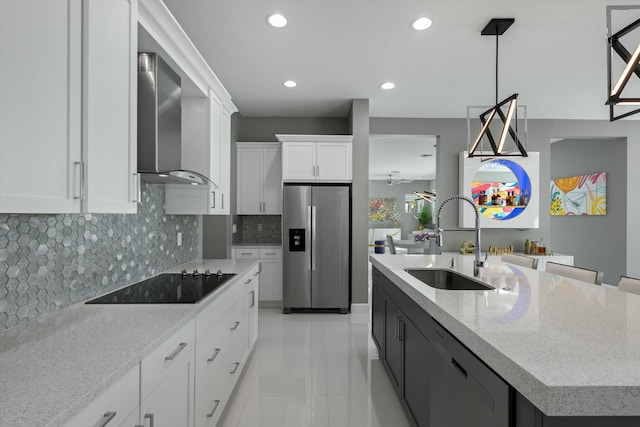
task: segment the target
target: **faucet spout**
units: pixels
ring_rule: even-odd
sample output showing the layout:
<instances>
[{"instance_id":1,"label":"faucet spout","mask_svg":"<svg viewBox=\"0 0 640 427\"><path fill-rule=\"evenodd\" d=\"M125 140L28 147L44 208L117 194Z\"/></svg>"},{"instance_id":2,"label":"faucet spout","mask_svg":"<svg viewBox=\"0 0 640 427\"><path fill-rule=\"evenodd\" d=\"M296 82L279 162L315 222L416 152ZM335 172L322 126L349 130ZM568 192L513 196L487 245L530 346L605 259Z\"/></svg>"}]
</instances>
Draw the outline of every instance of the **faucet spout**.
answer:
<instances>
[{"instance_id":1,"label":"faucet spout","mask_svg":"<svg viewBox=\"0 0 640 427\"><path fill-rule=\"evenodd\" d=\"M436 228L437 238L436 242L439 247L443 246L443 230L440 226L440 219L442 210L446 204L454 200L461 200L471 205L475 214L475 250L474 273L475 277L479 275L479 268L485 266L485 262L480 260L481 240L481 233L479 212L476 206L470 198L460 195L454 195L443 201L438 209L436 217Z\"/></svg>"}]
</instances>

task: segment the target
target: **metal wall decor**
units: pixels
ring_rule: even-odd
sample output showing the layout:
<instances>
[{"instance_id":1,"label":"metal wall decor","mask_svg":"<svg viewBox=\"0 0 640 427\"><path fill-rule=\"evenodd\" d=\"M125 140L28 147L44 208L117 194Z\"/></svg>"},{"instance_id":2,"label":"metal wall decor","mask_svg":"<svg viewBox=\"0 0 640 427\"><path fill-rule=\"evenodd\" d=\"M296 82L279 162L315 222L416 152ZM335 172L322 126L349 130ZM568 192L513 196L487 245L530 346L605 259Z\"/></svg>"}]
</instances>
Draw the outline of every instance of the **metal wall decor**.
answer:
<instances>
[{"instance_id":1,"label":"metal wall decor","mask_svg":"<svg viewBox=\"0 0 640 427\"><path fill-rule=\"evenodd\" d=\"M609 107L610 113L610 121L614 121L640 112L640 80L634 78L633 79L635 87L630 87L629 83L634 74L640 79L640 6L630 6L607 6L607 25L608 47L607 54L608 76L608 99L606 103ZM621 27L615 33L613 27ZM635 10L635 14L628 11ZM626 48L631 47L632 51ZM621 12L616 15L616 11Z\"/></svg>"},{"instance_id":2,"label":"metal wall decor","mask_svg":"<svg viewBox=\"0 0 640 427\"><path fill-rule=\"evenodd\" d=\"M468 157L527 157L527 153L518 134L518 107L517 102L518 94L516 93L499 102L498 97L498 56L499 38L514 22L514 18L492 18L481 32L483 36L492 35L496 36L496 86L495 105L479 115L481 126L480 132L472 144L469 133L469 144ZM505 147L507 140L513 141L516 150L507 152ZM483 151L481 142L486 139L491 147L491 152ZM494 122L502 123L495 137L491 127ZM469 109L468 109L468 125L470 129Z\"/></svg>"}]
</instances>

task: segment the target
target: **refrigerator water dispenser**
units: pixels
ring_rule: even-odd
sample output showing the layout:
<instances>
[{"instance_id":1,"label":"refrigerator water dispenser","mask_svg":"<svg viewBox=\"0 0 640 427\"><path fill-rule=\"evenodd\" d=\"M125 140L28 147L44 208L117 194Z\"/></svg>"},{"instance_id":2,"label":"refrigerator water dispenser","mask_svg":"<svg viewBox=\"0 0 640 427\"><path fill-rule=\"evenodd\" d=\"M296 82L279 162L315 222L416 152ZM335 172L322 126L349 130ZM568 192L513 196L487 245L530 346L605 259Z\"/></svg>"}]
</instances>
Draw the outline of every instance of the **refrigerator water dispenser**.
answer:
<instances>
[{"instance_id":1,"label":"refrigerator water dispenser","mask_svg":"<svg viewBox=\"0 0 640 427\"><path fill-rule=\"evenodd\" d=\"M289 252L305 252L305 229L289 229Z\"/></svg>"}]
</instances>

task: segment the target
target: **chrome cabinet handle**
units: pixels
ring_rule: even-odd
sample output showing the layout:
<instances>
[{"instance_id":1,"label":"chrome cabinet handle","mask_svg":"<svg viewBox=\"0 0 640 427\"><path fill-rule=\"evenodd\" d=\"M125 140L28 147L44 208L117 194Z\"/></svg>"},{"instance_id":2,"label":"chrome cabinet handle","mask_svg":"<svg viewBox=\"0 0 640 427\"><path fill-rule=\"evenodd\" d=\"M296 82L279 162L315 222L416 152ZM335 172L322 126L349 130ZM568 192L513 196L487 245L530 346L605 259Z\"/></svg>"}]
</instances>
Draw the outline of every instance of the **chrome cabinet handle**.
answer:
<instances>
[{"instance_id":1,"label":"chrome cabinet handle","mask_svg":"<svg viewBox=\"0 0 640 427\"><path fill-rule=\"evenodd\" d=\"M207 362L211 362L214 361L220 352L221 350L220 348L216 348L214 351L214 352L211 357L207 359Z\"/></svg>"},{"instance_id":2,"label":"chrome cabinet handle","mask_svg":"<svg viewBox=\"0 0 640 427\"><path fill-rule=\"evenodd\" d=\"M254 272L253 277L254 277L258 276L260 273L260 271L259 271L255 273Z\"/></svg>"},{"instance_id":3,"label":"chrome cabinet handle","mask_svg":"<svg viewBox=\"0 0 640 427\"><path fill-rule=\"evenodd\" d=\"M164 358L165 361L170 361L174 359L187 345L188 344L183 342L178 345L178 346L172 353Z\"/></svg>"},{"instance_id":4,"label":"chrome cabinet handle","mask_svg":"<svg viewBox=\"0 0 640 427\"><path fill-rule=\"evenodd\" d=\"M254 307L255 305L255 292L253 289L250 293L251 297L251 303L249 307Z\"/></svg>"},{"instance_id":5,"label":"chrome cabinet handle","mask_svg":"<svg viewBox=\"0 0 640 427\"><path fill-rule=\"evenodd\" d=\"M133 185L135 185L135 190L133 191L134 197L132 197L130 201L134 203L137 203L141 201L140 192L140 188L139 175L138 173L134 173L132 174L133 178Z\"/></svg>"},{"instance_id":6,"label":"chrome cabinet handle","mask_svg":"<svg viewBox=\"0 0 640 427\"><path fill-rule=\"evenodd\" d=\"M148 419L150 420L149 425L149 427L154 427L154 415L153 413L147 414L145 414L143 418L144 419L144 423L146 426L146 420Z\"/></svg>"},{"instance_id":7,"label":"chrome cabinet handle","mask_svg":"<svg viewBox=\"0 0 640 427\"><path fill-rule=\"evenodd\" d=\"M211 208L214 209L215 209L215 191L211 191L212 195L212 204Z\"/></svg>"},{"instance_id":8,"label":"chrome cabinet handle","mask_svg":"<svg viewBox=\"0 0 640 427\"><path fill-rule=\"evenodd\" d=\"M206 414L207 419L208 418L212 418L218 407L220 402L220 400L214 400L214 406L210 413Z\"/></svg>"},{"instance_id":9,"label":"chrome cabinet handle","mask_svg":"<svg viewBox=\"0 0 640 427\"><path fill-rule=\"evenodd\" d=\"M233 324L235 325L231 328L230 329L231 331L235 331L238 327L240 323L241 322L237 321Z\"/></svg>"},{"instance_id":10,"label":"chrome cabinet handle","mask_svg":"<svg viewBox=\"0 0 640 427\"><path fill-rule=\"evenodd\" d=\"M235 374L239 367L240 362L235 362L234 364L235 366L233 370L229 372L231 373L229 374Z\"/></svg>"},{"instance_id":11,"label":"chrome cabinet handle","mask_svg":"<svg viewBox=\"0 0 640 427\"><path fill-rule=\"evenodd\" d=\"M245 285L249 284L252 280L253 279L249 279L245 282L244 283Z\"/></svg>"},{"instance_id":12,"label":"chrome cabinet handle","mask_svg":"<svg viewBox=\"0 0 640 427\"><path fill-rule=\"evenodd\" d=\"M103 427L107 425L116 415L116 411L112 411L108 412L105 412L103 416L100 421L96 423L94 427Z\"/></svg>"},{"instance_id":13,"label":"chrome cabinet handle","mask_svg":"<svg viewBox=\"0 0 640 427\"><path fill-rule=\"evenodd\" d=\"M221 209L224 209L224 193L222 193L221 196Z\"/></svg>"},{"instance_id":14,"label":"chrome cabinet handle","mask_svg":"<svg viewBox=\"0 0 640 427\"><path fill-rule=\"evenodd\" d=\"M78 196L74 196L74 199L79 200L83 200L85 196L85 176L84 162L82 161L81 161L74 162L74 166L78 165L80 170L79 173L79 194Z\"/></svg>"},{"instance_id":15,"label":"chrome cabinet handle","mask_svg":"<svg viewBox=\"0 0 640 427\"><path fill-rule=\"evenodd\" d=\"M274 252L267 252L269 253L265 253L265 255L269 255L274 256L277 254Z\"/></svg>"},{"instance_id":16,"label":"chrome cabinet handle","mask_svg":"<svg viewBox=\"0 0 640 427\"><path fill-rule=\"evenodd\" d=\"M316 176L320 176L319 170L319 166L320 165L316 166L317 170Z\"/></svg>"}]
</instances>

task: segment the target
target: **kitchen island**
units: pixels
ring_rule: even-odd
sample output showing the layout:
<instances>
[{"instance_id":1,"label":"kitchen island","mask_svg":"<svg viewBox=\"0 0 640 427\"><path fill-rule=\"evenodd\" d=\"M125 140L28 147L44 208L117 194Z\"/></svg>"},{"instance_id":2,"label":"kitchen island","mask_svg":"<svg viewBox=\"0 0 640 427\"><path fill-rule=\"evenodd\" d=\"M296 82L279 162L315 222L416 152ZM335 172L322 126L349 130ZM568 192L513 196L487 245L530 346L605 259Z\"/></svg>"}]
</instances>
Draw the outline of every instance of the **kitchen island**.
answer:
<instances>
[{"instance_id":1,"label":"kitchen island","mask_svg":"<svg viewBox=\"0 0 640 427\"><path fill-rule=\"evenodd\" d=\"M480 393L495 411L503 404L501 416L509 426L623 426L640 424L640 296L496 261L481 270L478 280L495 289L484 291L434 289L406 272L407 268L450 268L452 256L416 255L369 255L373 268L372 326L374 340L405 408L415 420L423 410L422 419L434 419L439 409L430 411L422 397L422 407L411 405L412 377L406 371L418 363L410 355L423 351L423 359L443 355L449 364L471 381L474 363L480 372L471 385L486 393ZM473 258L454 255L457 272L473 278ZM431 405L446 393L437 389L425 387L422 394L431 395ZM439 368L430 373L420 373L424 382L435 381L443 372ZM460 366L456 353L463 360L469 359L469 367ZM475 380L489 377L488 385ZM447 338L455 348L446 349ZM420 345L415 345L415 336L420 339ZM420 366L429 369L424 360ZM396 341L403 342L398 349ZM498 400L502 394L504 402Z\"/></svg>"},{"instance_id":2,"label":"kitchen island","mask_svg":"<svg viewBox=\"0 0 640 427\"><path fill-rule=\"evenodd\" d=\"M65 424L126 375L142 364L143 387L145 371L144 362L167 342L169 338L191 325L192 331L186 340L189 344L184 354L191 354L189 364L194 365L193 347L195 339L205 335L208 326L198 319L216 318L217 313L209 313L214 304L228 300L227 295L241 293L246 284L245 275L258 270L258 262L254 260L197 260L166 271L168 273L178 273L185 269L190 272L221 269L224 273L237 273L234 277L196 304L155 304L89 305L79 303L0 333L0 426L56 426ZM254 343L244 338L244 359L238 365L238 376ZM248 330L246 337L250 339L257 331Z\"/></svg>"}]
</instances>

